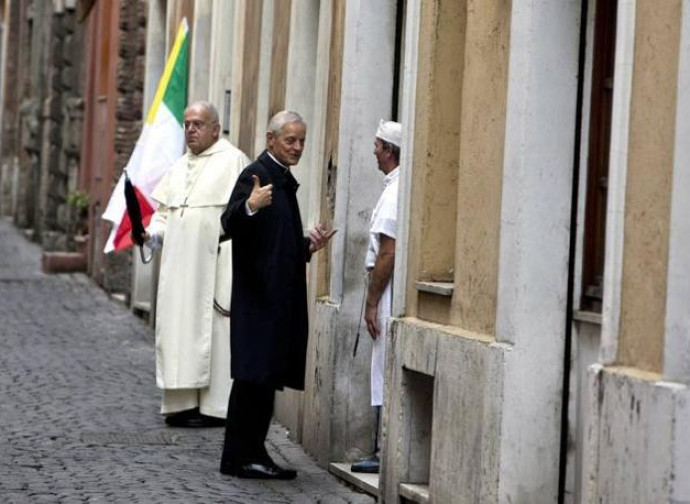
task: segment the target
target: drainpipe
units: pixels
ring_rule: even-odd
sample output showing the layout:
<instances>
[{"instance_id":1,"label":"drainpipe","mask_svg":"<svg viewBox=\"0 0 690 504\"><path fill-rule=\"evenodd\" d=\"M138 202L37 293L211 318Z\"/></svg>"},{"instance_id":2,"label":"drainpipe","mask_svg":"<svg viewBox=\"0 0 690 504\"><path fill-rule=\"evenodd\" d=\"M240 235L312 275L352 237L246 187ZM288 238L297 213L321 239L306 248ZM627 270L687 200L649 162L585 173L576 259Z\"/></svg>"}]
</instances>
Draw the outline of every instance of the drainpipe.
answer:
<instances>
[{"instance_id":1,"label":"drainpipe","mask_svg":"<svg viewBox=\"0 0 690 504\"><path fill-rule=\"evenodd\" d=\"M574 277L576 254L577 223L580 168L581 157L580 155L581 147L585 62L586 55L587 25L589 0L581 0L580 31L576 109L575 138L574 146L571 203L568 270L565 333L565 346L564 350L562 399L558 499L559 504L564 504L568 451L568 414L571 362L574 297Z\"/></svg>"}]
</instances>

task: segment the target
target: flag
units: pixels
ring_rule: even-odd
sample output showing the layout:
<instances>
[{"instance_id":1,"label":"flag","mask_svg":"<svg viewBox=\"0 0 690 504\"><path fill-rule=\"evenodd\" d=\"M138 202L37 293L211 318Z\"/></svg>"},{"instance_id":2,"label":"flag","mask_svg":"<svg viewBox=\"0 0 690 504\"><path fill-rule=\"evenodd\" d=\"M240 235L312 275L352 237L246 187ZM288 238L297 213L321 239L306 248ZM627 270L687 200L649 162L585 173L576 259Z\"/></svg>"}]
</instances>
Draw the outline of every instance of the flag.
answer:
<instances>
[{"instance_id":1,"label":"flag","mask_svg":"<svg viewBox=\"0 0 690 504\"><path fill-rule=\"evenodd\" d=\"M149 109L141 134L125 169L130 178L140 205L143 224L148 225L157 205L149 196L165 173L184 152L184 112L187 102L189 30L186 18L182 20L152 103ZM133 244L130 237L132 225L127 212L124 192L125 178L123 173L114 189L102 218L113 223L112 230L104 250L105 253L126 249Z\"/></svg>"}]
</instances>

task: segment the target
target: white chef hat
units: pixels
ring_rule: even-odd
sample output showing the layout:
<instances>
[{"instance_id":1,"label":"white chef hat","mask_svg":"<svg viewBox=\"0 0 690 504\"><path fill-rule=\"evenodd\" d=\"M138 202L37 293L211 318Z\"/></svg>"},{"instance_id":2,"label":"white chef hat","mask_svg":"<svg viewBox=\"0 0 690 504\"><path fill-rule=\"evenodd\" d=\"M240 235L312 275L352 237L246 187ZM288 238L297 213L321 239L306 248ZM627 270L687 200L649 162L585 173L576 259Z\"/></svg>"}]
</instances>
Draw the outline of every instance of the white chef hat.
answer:
<instances>
[{"instance_id":1,"label":"white chef hat","mask_svg":"<svg viewBox=\"0 0 690 504\"><path fill-rule=\"evenodd\" d=\"M402 128L401 124L393 121L385 121L381 119L375 136L380 139L399 147L401 146Z\"/></svg>"}]
</instances>

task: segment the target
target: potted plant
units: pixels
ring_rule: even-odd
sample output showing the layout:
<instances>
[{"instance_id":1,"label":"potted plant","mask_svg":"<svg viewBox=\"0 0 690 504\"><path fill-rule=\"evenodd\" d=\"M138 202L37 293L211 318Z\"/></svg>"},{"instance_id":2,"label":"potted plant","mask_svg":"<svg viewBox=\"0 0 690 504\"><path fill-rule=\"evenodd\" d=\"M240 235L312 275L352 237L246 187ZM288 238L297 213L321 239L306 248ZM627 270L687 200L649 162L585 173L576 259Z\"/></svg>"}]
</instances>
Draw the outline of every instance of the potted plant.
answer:
<instances>
[{"instance_id":1,"label":"potted plant","mask_svg":"<svg viewBox=\"0 0 690 504\"><path fill-rule=\"evenodd\" d=\"M90 196L87 192L77 190L67 194L66 202L70 210L71 215L70 224L70 233L77 251L85 255L89 232L88 219Z\"/></svg>"}]
</instances>

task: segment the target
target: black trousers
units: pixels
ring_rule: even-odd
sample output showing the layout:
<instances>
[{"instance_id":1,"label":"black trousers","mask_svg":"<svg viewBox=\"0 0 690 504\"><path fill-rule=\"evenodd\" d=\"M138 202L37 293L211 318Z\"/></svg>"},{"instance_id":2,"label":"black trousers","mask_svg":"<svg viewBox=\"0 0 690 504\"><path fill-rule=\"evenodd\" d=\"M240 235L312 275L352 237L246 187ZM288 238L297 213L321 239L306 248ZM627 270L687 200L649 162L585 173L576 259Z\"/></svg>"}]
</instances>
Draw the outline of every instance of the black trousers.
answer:
<instances>
[{"instance_id":1,"label":"black trousers","mask_svg":"<svg viewBox=\"0 0 690 504\"><path fill-rule=\"evenodd\" d=\"M226 425L225 439L221 462L221 468L234 468L251 463L270 463L271 461L264 445L273 413L275 388L269 386L238 380L234 380L229 401Z\"/></svg>"}]
</instances>

